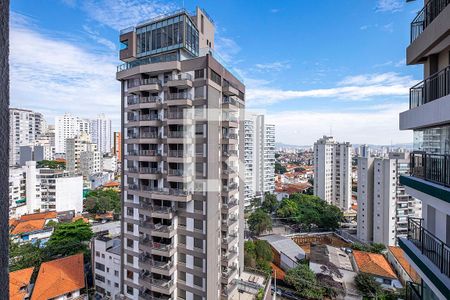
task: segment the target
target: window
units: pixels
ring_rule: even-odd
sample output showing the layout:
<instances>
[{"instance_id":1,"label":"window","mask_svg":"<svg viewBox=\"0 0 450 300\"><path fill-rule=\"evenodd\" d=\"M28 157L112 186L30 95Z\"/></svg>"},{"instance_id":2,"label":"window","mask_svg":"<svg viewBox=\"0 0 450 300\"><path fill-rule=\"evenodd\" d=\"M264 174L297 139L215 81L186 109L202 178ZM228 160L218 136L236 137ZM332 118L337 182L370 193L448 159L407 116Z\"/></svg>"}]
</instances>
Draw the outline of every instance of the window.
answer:
<instances>
[{"instance_id":1,"label":"window","mask_svg":"<svg viewBox=\"0 0 450 300\"><path fill-rule=\"evenodd\" d=\"M211 69L210 68L211 74L211 80L216 83L216 84L221 85L221 76L217 73Z\"/></svg>"},{"instance_id":2,"label":"window","mask_svg":"<svg viewBox=\"0 0 450 300\"><path fill-rule=\"evenodd\" d=\"M179 243L185 245L186 243L186 236L184 235L179 235Z\"/></svg>"},{"instance_id":3,"label":"window","mask_svg":"<svg viewBox=\"0 0 450 300\"><path fill-rule=\"evenodd\" d=\"M134 212L134 209L129 207L127 207L127 215L129 216L133 216Z\"/></svg>"},{"instance_id":4,"label":"window","mask_svg":"<svg viewBox=\"0 0 450 300\"><path fill-rule=\"evenodd\" d=\"M100 252L98 251L96 251L96 257L100 257Z\"/></svg>"},{"instance_id":5,"label":"window","mask_svg":"<svg viewBox=\"0 0 450 300\"><path fill-rule=\"evenodd\" d=\"M198 87L195 87L194 92L194 98L204 98L204 87L202 86Z\"/></svg>"},{"instance_id":6,"label":"window","mask_svg":"<svg viewBox=\"0 0 450 300\"><path fill-rule=\"evenodd\" d=\"M127 262L132 264L133 262L133 256L129 254L127 254Z\"/></svg>"},{"instance_id":7,"label":"window","mask_svg":"<svg viewBox=\"0 0 450 300\"><path fill-rule=\"evenodd\" d=\"M383 284L390 285L391 285L391 282L393 282L389 279L383 279Z\"/></svg>"},{"instance_id":8,"label":"window","mask_svg":"<svg viewBox=\"0 0 450 300\"><path fill-rule=\"evenodd\" d=\"M203 201L199 200L194 200L194 210L199 211L203 211ZM201 166L199 171L202 173L203 173L203 163L200 163L200 167Z\"/></svg>"},{"instance_id":9,"label":"window","mask_svg":"<svg viewBox=\"0 0 450 300\"><path fill-rule=\"evenodd\" d=\"M203 268L203 259L198 257L194 257L194 266L201 268Z\"/></svg>"},{"instance_id":10,"label":"window","mask_svg":"<svg viewBox=\"0 0 450 300\"><path fill-rule=\"evenodd\" d=\"M127 238L127 247L132 248L134 243L133 244L133 240Z\"/></svg>"},{"instance_id":11,"label":"window","mask_svg":"<svg viewBox=\"0 0 450 300\"><path fill-rule=\"evenodd\" d=\"M179 256L179 262L184 263L186 263L186 254L184 253L180 253Z\"/></svg>"},{"instance_id":12,"label":"window","mask_svg":"<svg viewBox=\"0 0 450 300\"><path fill-rule=\"evenodd\" d=\"M194 77L195 79L204 78L204 69L198 69L200 70L195 70L194 73Z\"/></svg>"},{"instance_id":13,"label":"window","mask_svg":"<svg viewBox=\"0 0 450 300\"><path fill-rule=\"evenodd\" d=\"M95 274L95 279L100 281L104 283L105 281L105 277L98 274Z\"/></svg>"},{"instance_id":14,"label":"window","mask_svg":"<svg viewBox=\"0 0 450 300\"><path fill-rule=\"evenodd\" d=\"M127 270L127 275L126 275L128 279L131 279L132 281L133 277L133 272L129 270Z\"/></svg>"},{"instance_id":15,"label":"window","mask_svg":"<svg viewBox=\"0 0 450 300\"><path fill-rule=\"evenodd\" d=\"M114 287L117 288L119 287L119 283L114 282Z\"/></svg>"},{"instance_id":16,"label":"window","mask_svg":"<svg viewBox=\"0 0 450 300\"><path fill-rule=\"evenodd\" d=\"M194 295L193 300L202 300L204 299L200 296L195 294L194 293L193 297Z\"/></svg>"},{"instance_id":17,"label":"window","mask_svg":"<svg viewBox=\"0 0 450 300\"><path fill-rule=\"evenodd\" d=\"M195 134L198 135L203 135L204 133L204 125L202 124L196 124L195 127Z\"/></svg>"},{"instance_id":18,"label":"window","mask_svg":"<svg viewBox=\"0 0 450 300\"><path fill-rule=\"evenodd\" d=\"M115 270L114 272L114 276L118 277L119 275L119 271Z\"/></svg>"},{"instance_id":19,"label":"window","mask_svg":"<svg viewBox=\"0 0 450 300\"><path fill-rule=\"evenodd\" d=\"M202 239L194 238L194 247L199 249L203 249L203 241Z\"/></svg>"},{"instance_id":20,"label":"window","mask_svg":"<svg viewBox=\"0 0 450 300\"><path fill-rule=\"evenodd\" d=\"M134 289L130 286L127 285L127 289L126 289L128 294L131 295L135 294L134 293Z\"/></svg>"},{"instance_id":21,"label":"window","mask_svg":"<svg viewBox=\"0 0 450 300\"><path fill-rule=\"evenodd\" d=\"M105 270L105 265L97 262L95 264L95 268L104 272Z\"/></svg>"},{"instance_id":22,"label":"window","mask_svg":"<svg viewBox=\"0 0 450 300\"><path fill-rule=\"evenodd\" d=\"M194 229L201 230L203 230L203 220L194 219Z\"/></svg>"},{"instance_id":23,"label":"window","mask_svg":"<svg viewBox=\"0 0 450 300\"><path fill-rule=\"evenodd\" d=\"M201 287L203 287L203 279L202 277L196 276L194 274L194 285Z\"/></svg>"},{"instance_id":24,"label":"window","mask_svg":"<svg viewBox=\"0 0 450 300\"><path fill-rule=\"evenodd\" d=\"M134 228L133 224L129 223L127 223L127 231L129 232L133 232Z\"/></svg>"},{"instance_id":25,"label":"window","mask_svg":"<svg viewBox=\"0 0 450 300\"><path fill-rule=\"evenodd\" d=\"M186 281L186 272L180 271L179 274L179 280L184 281Z\"/></svg>"}]
</instances>

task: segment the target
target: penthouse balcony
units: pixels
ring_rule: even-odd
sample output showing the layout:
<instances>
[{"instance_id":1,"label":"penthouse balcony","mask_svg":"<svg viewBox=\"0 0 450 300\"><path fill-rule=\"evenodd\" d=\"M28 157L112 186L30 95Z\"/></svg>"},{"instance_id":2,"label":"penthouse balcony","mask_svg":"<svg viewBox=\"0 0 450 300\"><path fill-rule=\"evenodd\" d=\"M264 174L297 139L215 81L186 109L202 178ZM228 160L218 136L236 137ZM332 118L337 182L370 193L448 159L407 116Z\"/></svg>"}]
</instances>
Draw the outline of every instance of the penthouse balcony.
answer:
<instances>
[{"instance_id":1,"label":"penthouse balcony","mask_svg":"<svg viewBox=\"0 0 450 300\"><path fill-rule=\"evenodd\" d=\"M172 76L169 78L166 84L168 87L187 88L191 88L192 86L192 76L188 73L181 73Z\"/></svg>"},{"instance_id":2,"label":"penthouse balcony","mask_svg":"<svg viewBox=\"0 0 450 300\"><path fill-rule=\"evenodd\" d=\"M411 23L410 42L414 42L433 21L447 6L450 2L450 0L429 0L425 5L418 13Z\"/></svg>"},{"instance_id":3,"label":"penthouse balcony","mask_svg":"<svg viewBox=\"0 0 450 300\"><path fill-rule=\"evenodd\" d=\"M117 72L120 72L128 70L132 68L150 64L169 62L174 62L178 60L179 60L178 55L175 53L169 53L171 54L156 56L152 56L134 60L135 61L128 62L117 66Z\"/></svg>"},{"instance_id":4,"label":"penthouse balcony","mask_svg":"<svg viewBox=\"0 0 450 300\"><path fill-rule=\"evenodd\" d=\"M130 93L134 93L144 91L153 93L162 91L161 90L161 81L156 78L149 78L145 79L138 79L130 80L128 84L128 92Z\"/></svg>"},{"instance_id":5,"label":"penthouse balcony","mask_svg":"<svg viewBox=\"0 0 450 300\"><path fill-rule=\"evenodd\" d=\"M450 95L450 66L448 66L440 71L432 75L410 88L410 109L423 105L440 98Z\"/></svg>"},{"instance_id":6,"label":"penthouse balcony","mask_svg":"<svg viewBox=\"0 0 450 300\"><path fill-rule=\"evenodd\" d=\"M413 218L409 218L408 223L408 231L406 240L400 237L399 242L400 247L404 250L406 254L417 267L420 274L424 274L436 287L443 295L450 295L450 246L441 240L425 228L422 223L422 219Z\"/></svg>"}]
</instances>

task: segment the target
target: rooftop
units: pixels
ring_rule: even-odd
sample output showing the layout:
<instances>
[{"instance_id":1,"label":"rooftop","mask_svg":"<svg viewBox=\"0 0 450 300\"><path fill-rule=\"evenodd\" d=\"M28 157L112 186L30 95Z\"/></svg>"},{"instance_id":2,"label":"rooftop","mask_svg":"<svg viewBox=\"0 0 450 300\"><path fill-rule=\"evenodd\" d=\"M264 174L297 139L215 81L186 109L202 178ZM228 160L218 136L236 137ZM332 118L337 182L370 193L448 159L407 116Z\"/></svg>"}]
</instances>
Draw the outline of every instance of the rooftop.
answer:
<instances>
[{"instance_id":1,"label":"rooftop","mask_svg":"<svg viewBox=\"0 0 450 300\"><path fill-rule=\"evenodd\" d=\"M361 272L379 277L389 278L394 279L398 279L394 271L389 263L385 257L381 254L359 251L353 251L353 256L358 267Z\"/></svg>"},{"instance_id":2,"label":"rooftop","mask_svg":"<svg viewBox=\"0 0 450 300\"><path fill-rule=\"evenodd\" d=\"M45 226L45 219L36 219L38 220L19 221L19 222L11 231L11 235L16 235L26 233L35 232L33 231L43 230Z\"/></svg>"},{"instance_id":3,"label":"rooftop","mask_svg":"<svg viewBox=\"0 0 450 300\"><path fill-rule=\"evenodd\" d=\"M289 257L289 258L295 262L305 258L305 251L300 247L290 238L279 235L270 235L266 236L259 237L260 240L266 240L278 253L282 253Z\"/></svg>"},{"instance_id":4,"label":"rooftop","mask_svg":"<svg viewBox=\"0 0 450 300\"><path fill-rule=\"evenodd\" d=\"M310 255L310 261L319 264L327 265L332 264L339 269L345 269L343 270L353 271L353 267L350 258L347 253L339 248L327 245L315 245L311 246Z\"/></svg>"},{"instance_id":5,"label":"rooftop","mask_svg":"<svg viewBox=\"0 0 450 300\"><path fill-rule=\"evenodd\" d=\"M418 274L411 266L407 260L406 260L404 252L400 247L393 246L389 246L388 248L389 250L402 267L411 278L414 282L418 283L420 282L420 278Z\"/></svg>"},{"instance_id":6,"label":"rooftop","mask_svg":"<svg viewBox=\"0 0 450 300\"><path fill-rule=\"evenodd\" d=\"M83 254L79 252L79 254L74 255L51 261L42 263L35 283L31 300L45 299L49 299L75 291L79 290L85 287Z\"/></svg>"},{"instance_id":7,"label":"rooftop","mask_svg":"<svg viewBox=\"0 0 450 300\"><path fill-rule=\"evenodd\" d=\"M51 212L33 213L35 214L22 215L20 218L21 221L33 220L44 219L53 219L57 218L57 212L53 211L49 211Z\"/></svg>"},{"instance_id":8,"label":"rooftop","mask_svg":"<svg viewBox=\"0 0 450 300\"><path fill-rule=\"evenodd\" d=\"M23 300L28 293L26 288L30 283L31 278L34 268L33 266L29 268L20 270L8 273L10 277L9 286L10 300Z\"/></svg>"}]
</instances>

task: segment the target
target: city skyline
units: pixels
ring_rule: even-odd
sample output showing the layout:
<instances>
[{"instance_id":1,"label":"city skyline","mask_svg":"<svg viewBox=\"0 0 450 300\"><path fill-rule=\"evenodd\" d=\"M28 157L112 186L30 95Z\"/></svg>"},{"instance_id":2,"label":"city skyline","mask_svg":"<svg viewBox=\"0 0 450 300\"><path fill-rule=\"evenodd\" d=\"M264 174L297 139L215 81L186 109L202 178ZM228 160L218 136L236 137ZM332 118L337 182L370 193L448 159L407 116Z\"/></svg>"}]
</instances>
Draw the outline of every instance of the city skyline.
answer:
<instances>
[{"instance_id":1,"label":"city skyline","mask_svg":"<svg viewBox=\"0 0 450 300\"><path fill-rule=\"evenodd\" d=\"M411 142L411 133L398 131L398 113L406 109L409 87L418 82L421 74L419 66L407 68L404 64L404 49L408 43L408 22L419 9L420 4L393 0L352 2L336 4L331 1L319 4L319 9L312 9L308 3L273 4L265 3L257 7L246 3L228 2L226 11L213 2L203 1L197 3L213 16L217 27L216 48L226 63L243 78L247 88L247 100L249 108L265 112L269 121L277 126L277 142L311 146L318 137L331 132L336 139L347 140L353 143L385 144ZM180 1L147 1L133 2L127 7L121 7L120 2L66 1L48 1L39 5L23 1L15 1L12 5L11 43L12 87L11 105L42 112L48 120L67 111L81 117L94 117L92 106L112 118L114 131L120 124L119 87L113 75L119 62L117 55L119 47L116 33L119 29L156 15L169 12L181 7ZM225 12L229 9L237 12L243 23L238 25ZM197 2L185 1L184 6L192 12ZM278 39L289 41L287 45L277 46ZM341 18L326 18L337 12ZM302 129L306 124L315 124L307 130ZM254 25L262 29L257 32L251 30ZM314 21L322 26L310 26Z\"/></svg>"}]
</instances>

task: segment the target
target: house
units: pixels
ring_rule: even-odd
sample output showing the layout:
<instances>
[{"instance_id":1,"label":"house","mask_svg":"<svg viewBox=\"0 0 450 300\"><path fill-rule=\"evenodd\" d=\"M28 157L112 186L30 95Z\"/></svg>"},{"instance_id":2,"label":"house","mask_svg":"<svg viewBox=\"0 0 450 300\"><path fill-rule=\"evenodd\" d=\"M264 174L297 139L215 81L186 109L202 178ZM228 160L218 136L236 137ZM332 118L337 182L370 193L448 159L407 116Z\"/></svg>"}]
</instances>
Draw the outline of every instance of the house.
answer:
<instances>
[{"instance_id":1,"label":"house","mask_svg":"<svg viewBox=\"0 0 450 300\"><path fill-rule=\"evenodd\" d=\"M279 235L268 235L259 237L258 239L267 241L271 246L274 258L273 260L275 264L285 271L287 271L292 268L296 267L300 261L305 259L306 255L304 250L295 243L291 238Z\"/></svg>"},{"instance_id":2,"label":"house","mask_svg":"<svg viewBox=\"0 0 450 300\"><path fill-rule=\"evenodd\" d=\"M392 246L388 247L387 257L389 262L393 266L401 281L403 285L404 284L409 281L410 282L420 283L421 280L417 272L414 270L405 257L404 251L400 247Z\"/></svg>"},{"instance_id":3,"label":"house","mask_svg":"<svg viewBox=\"0 0 450 300\"><path fill-rule=\"evenodd\" d=\"M17 219L12 219L9 221L10 229L10 234L13 240L20 242L26 242L30 241L33 242L40 241L44 243L48 240L53 232L53 227L47 226L50 221L58 222L57 213L53 211L51 212L47 212L24 215Z\"/></svg>"},{"instance_id":4,"label":"house","mask_svg":"<svg viewBox=\"0 0 450 300\"><path fill-rule=\"evenodd\" d=\"M79 253L74 255L46 262L42 263L33 289L31 300L46 300L50 299L55 300L64 300L69 299L86 300L89 298L84 294L85 283L83 254Z\"/></svg>"},{"instance_id":5,"label":"house","mask_svg":"<svg viewBox=\"0 0 450 300\"><path fill-rule=\"evenodd\" d=\"M352 264L351 259L347 253L339 248L323 244L321 245L316 245L312 244L310 250L310 260L309 267L314 272L321 283L334 288L340 292L336 299L362 299L362 296L358 292L354 280L357 274Z\"/></svg>"},{"instance_id":6,"label":"house","mask_svg":"<svg viewBox=\"0 0 450 300\"><path fill-rule=\"evenodd\" d=\"M391 289L402 288L402 285L398 278L393 269L384 255L380 254L361 251L353 251L353 255L354 265L356 268L357 272L368 274L374 277L375 280L380 283L382 288L387 289Z\"/></svg>"},{"instance_id":7,"label":"house","mask_svg":"<svg viewBox=\"0 0 450 300\"><path fill-rule=\"evenodd\" d=\"M28 299L31 291L31 287L30 283L34 268L28 268L12 272L9 273L9 300L19 300Z\"/></svg>"}]
</instances>

